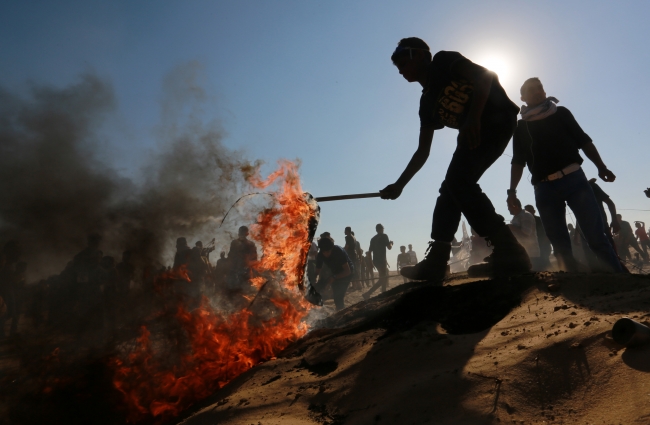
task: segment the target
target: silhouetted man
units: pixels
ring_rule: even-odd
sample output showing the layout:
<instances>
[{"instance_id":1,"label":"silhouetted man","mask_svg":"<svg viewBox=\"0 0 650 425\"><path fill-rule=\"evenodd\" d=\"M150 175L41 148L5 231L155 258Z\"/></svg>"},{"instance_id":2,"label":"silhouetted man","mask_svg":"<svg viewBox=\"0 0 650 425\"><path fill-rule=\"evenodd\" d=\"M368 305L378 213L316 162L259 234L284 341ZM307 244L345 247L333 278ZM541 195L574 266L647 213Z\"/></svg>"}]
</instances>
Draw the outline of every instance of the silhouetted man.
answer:
<instances>
[{"instance_id":1,"label":"silhouetted man","mask_svg":"<svg viewBox=\"0 0 650 425\"><path fill-rule=\"evenodd\" d=\"M220 258L217 260L215 268L215 291L219 290L224 289L225 284L228 276L230 267L230 263L226 257L226 254L223 250L220 254Z\"/></svg>"},{"instance_id":2,"label":"silhouetted man","mask_svg":"<svg viewBox=\"0 0 650 425\"><path fill-rule=\"evenodd\" d=\"M232 289L240 287L242 283L248 282L252 277L252 271L251 267L257 259L257 250L255 244L246 238L249 234L249 229L245 226L241 226L238 231L238 238L231 242L228 258L230 262L230 275L229 282Z\"/></svg>"},{"instance_id":3,"label":"silhouetted man","mask_svg":"<svg viewBox=\"0 0 650 425\"><path fill-rule=\"evenodd\" d=\"M417 82L423 87L419 110L420 122L419 146L406 168L397 181L380 191L383 199L397 199L406 185L422 167L428 158L435 130L447 127L459 130L457 146L440 189L433 215L431 242L423 261L414 266L404 267L400 273L410 279L440 281L444 278L451 250L451 243L460 223L461 214L465 215L471 226L481 235L490 239L495 249L484 271L492 273L516 273L530 271L531 264L525 250L517 241L478 184L483 173L502 155L516 127L516 117L519 109L507 96L494 73L472 62L457 52L441 51L432 56L428 46L423 40L413 37L400 40L391 58L401 75L409 82Z\"/></svg>"},{"instance_id":4,"label":"silhouetted man","mask_svg":"<svg viewBox=\"0 0 650 425\"><path fill-rule=\"evenodd\" d=\"M182 266L187 266L189 262L191 253L191 249L188 245L185 237L178 237L176 243L176 253L174 258L173 269L176 269Z\"/></svg>"},{"instance_id":5,"label":"silhouetted man","mask_svg":"<svg viewBox=\"0 0 650 425\"><path fill-rule=\"evenodd\" d=\"M511 180L507 201L509 205L516 200L516 190L526 164L532 176L531 181L534 187L536 203L546 233L553 246L555 255L562 268L576 270L577 264L571 248L571 240L567 231L566 214L566 204L571 208L591 249L612 272L623 272L620 262L605 233L601 215L593 192L580 165L583 161L579 149L596 165L600 177L607 182L614 181L615 176L605 165L591 139L581 128L569 110L563 107L558 107L556 98L547 96L539 78L529 78L520 88L521 98L526 104L522 109L522 118L519 122L513 140L513 157L511 163Z\"/></svg>"},{"instance_id":6,"label":"silhouetted man","mask_svg":"<svg viewBox=\"0 0 650 425\"><path fill-rule=\"evenodd\" d=\"M371 288L367 293L363 294L364 299L368 299L374 291L381 286L383 292L387 291L388 283L388 273L386 253L386 249L392 249L393 243L384 232L384 228L382 224L377 224L376 227L377 234L371 239L369 250L371 252L373 265L377 269L379 277L378 281Z\"/></svg>"},{"instance_id":7,"label":"silhouetted man","mask_svg":"<svg viewBox=\"0 0 650 425\"><path fill-rule=\"evenodd\" d=\"M397 261L397 267L398 271L402 269L403 267L412 265L411 264L411 259L410 255L406 252L406 247L404 246L400 246L400 254L398 254ZM406 283L410 280L404 276L403 277L403 282Z\"/></svg>"},{"instance_id":8,"label":"silhouetted man","mask_svg":"<svg viewBox=\"0 0 650 425\"><path fill-rule=\"evenodd\" d=\"M630 246L633 248L643 257L644 261L648 262L648 254L643 251L639 246L635 237L631 226L629 222L622 220L621 214L617 214L617 219L620 225L619 240L621 250L629 251Z\"/></svg>"},{"instance_id":9,"label":"silhouetted man","mask_svg":"<svg viewBox=\"0 0 650 425\"><path fill-rule=\"evenodd\" d=\"M407 253L409 254L410 258L411 265L414 265L418 263L417 256L416 252L412 250L412 244L409 244Z\"/></svg>"},{"instance_id":10,"label":"silhouetted man","mask_svg":"<svg viewBox=\"0 0 650 425\"><path fill-rule=\"evenodd\" d=\"M373 262L372 257L371 251L367 251L365 257L364 256L365 264L366 277L365 282L366 286L371 287L375 284L374 271L375 267Z\"/></svg>"},{"instance_id":11,"label":"silhouetted man","mask_svg":"<svg viewBox=\"0 0 650 425\"><path fill-rule=\"evenodd\" d=\"M345 237L345 244L344 249L346 253L352 262L354 266L353 277L354 281L358 279L358 269L359 271L358 263L356 242L357 242L350 227L349 226L344 229ZM355 290L361 289L359 282L355 282L353 285L355 288Z\"/></svg>"},{"instance_id":12,"label":"silhouetted man","mask_svg":"<svg viewBox=\"0 0 650 425\"><path fill-rule=\"evenodd\" d=\"M637 237L638 242L640 246L646 254L646 257L648 254L648 249L650 249L650 239L645 229L645 223L640 221L636 221L635 224L636 229L635 234Z\"/></svg>"}]
</instances>

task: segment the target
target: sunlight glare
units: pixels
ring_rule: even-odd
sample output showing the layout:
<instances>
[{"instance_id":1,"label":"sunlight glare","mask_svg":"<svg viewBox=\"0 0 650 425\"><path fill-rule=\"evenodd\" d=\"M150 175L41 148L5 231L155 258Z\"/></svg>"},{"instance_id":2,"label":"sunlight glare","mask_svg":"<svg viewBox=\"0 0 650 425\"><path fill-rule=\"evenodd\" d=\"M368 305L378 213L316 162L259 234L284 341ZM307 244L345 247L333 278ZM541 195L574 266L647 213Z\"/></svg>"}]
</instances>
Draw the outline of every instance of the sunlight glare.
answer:
<instances>
[{"instance_id":1,"label":"sunlight glare","mask_svg":"<svg viewBox=\"0 0 650 425\"><path fill-rule=\"evenodd\" d=\"M502 85L506 83L511 75L511 67L509 61L508 61L502 57L494 55L491 55L486 57L481 61L476 62L480 65L496 73L497 74Z\"/></svg>"}]
</instances>

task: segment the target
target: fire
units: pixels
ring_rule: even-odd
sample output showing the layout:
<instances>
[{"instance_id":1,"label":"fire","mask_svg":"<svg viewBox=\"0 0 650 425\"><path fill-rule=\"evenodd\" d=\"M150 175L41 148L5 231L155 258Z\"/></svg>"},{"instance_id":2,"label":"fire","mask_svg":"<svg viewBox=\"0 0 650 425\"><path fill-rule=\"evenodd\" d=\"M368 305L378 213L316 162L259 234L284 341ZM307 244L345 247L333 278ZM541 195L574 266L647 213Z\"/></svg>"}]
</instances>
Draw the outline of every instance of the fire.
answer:
<instances>
[{"instance_id":1,"label":"fire","mask_svg":"<svg viewBox=\"0 0 650 425\"><path fill-rule=\"evenodd\" d=\"M126 358L113 358L110 363L114 371L113 385L123 396L129 422L148 420L163 421L177 415L197 401L206 397L258 363L273 358L289 344L305 334L309 328L302 320L310 307L296 289L302 280L309 243L309 222L315 214L314 208L306 201L300 183L297 164L287 161L281 161L278 169L264 181L257 170L248 180L255 189L266 188L275 183L280 187L274 194L275 204L259 214L255 225L251 226L251 236L262 248L262 256L253 266L256 276L250 282L267 295L264 316L255 316L251 305L257 301L253 298L249 307L225 316L211 307L205 297L200 307L190 312L181 302L172 314L185 340L185 349L171 365L155 351L160 344L149 329L143 326L135 348ZM185 270L175 270L159 277L158 286L164 286L166 281L182 279L190 281ZM264 291L268 283L272 284L272 290Z\"/></svg>"}]
</instances>

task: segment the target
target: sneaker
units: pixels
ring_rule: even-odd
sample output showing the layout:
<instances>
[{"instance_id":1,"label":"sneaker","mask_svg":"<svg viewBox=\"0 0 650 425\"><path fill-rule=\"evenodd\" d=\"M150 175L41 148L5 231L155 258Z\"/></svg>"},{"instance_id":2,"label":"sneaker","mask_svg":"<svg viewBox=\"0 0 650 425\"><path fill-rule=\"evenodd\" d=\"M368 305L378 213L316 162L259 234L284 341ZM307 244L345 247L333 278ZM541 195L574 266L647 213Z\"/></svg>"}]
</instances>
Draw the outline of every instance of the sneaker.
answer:
<instances>
[{"instance_id":1,"label":"sneaker","mask_svg":"<svg viewBox=\"0 0 650 425\"><path fill-rule=\"evenodd\" d=\"M401 275L413 280L419 280L441 282L447 273L448 266L447 265L450 257L451 245L447 243L432 241L426 251L424 260L413 266L405 266L400 271Z\"/></svg>"}]
</instances>

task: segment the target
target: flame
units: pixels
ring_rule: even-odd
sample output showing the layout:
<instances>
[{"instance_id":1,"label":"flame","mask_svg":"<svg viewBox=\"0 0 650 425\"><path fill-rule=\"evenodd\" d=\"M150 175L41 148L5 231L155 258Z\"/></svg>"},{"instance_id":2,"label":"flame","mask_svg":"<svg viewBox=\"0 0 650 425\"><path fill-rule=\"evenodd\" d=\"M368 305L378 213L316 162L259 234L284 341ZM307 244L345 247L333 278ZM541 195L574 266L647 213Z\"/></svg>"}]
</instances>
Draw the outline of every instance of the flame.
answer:
<instances>
[{"instance_id":1,"label":"flame","mask_svg":"<svg viewBox=\"0 0 650 425\"><path fill-rule=\"evenodd\" d=\"M255 317L250 307L256 300L252 299L249 307L226 316L212 308L205 297L199 308L189 311L183 303L176 304L173 317L187 339L185 351L181 352L177 361L171 367L157 351L160 344L146 326L142 327L134 349L124 358L114 358L109 360L114 372L113 385L123 396L127 419L133 423L145 420L164 421L176 415L197 401L206 397L258 363L273 358L289 344L305 334L309 327L302 321L310 307L295 288L301 283L309 244L309 221L315 214L314 210L306 201L300 183L298 165L289 161L280 161L279 168L263 181L259 174L259 168L249 175L249 183L256 189L266 188L275 183L280 187L274 194L275 204L261 212L251 230L251 238L262 247L262 256L253 266L255 277L250 281L261 293L267 283L274 282L265 311L272 311L271 317ZM186 270L173 270L157 277L156 288L161 288L175 280L189 280Z\"/></svg>"}]
</instances>

